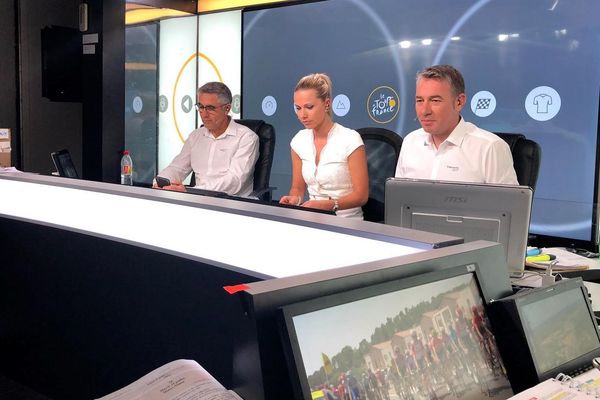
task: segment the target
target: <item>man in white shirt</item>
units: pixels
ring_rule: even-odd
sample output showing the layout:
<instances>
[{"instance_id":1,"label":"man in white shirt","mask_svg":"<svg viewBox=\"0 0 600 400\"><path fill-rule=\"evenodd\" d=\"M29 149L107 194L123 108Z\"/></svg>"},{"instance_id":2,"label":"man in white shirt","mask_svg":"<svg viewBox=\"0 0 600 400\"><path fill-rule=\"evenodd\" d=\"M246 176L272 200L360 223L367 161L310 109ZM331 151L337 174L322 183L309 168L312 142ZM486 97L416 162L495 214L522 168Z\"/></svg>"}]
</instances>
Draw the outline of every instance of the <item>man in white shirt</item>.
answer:
<instances>
[{"instance_id":1,"label":"man in white shirt","mask_svg":"<svg viewBox=\"0 0 600 400\"><path fill-rule=\"evenodd\" d=\"M259 139L255 132L244 126L236 123L228 114L231 108L232 96L227 86L220 82L210 82L198 88L196 106L204 126L193 131L185 142L181 151L166 168L157 175L170 179L172 185L162 187L167 190L186 191L182 182L190 172L194 172L196 188L225 192L231 195L245 196L251 193L253 189L253 176L254 166L257 160ZM152 187L157 187L156 182Z\"/></svg>"},{"instance_id":2,"label":"man in white shirt","mask_svg":"<svg viewBox=\"0 0 600 400\"><path fill-rule=\"evenodd\" d=\"M506 142L494 134L465 121L459 114L466 102L464 79L459 71L448 65L436 65L417 73L415 105L416 113L422 128L409 133L403 141L395 175L399 177L495 184L518 184L511 153Z\"/></svg>"}]
</instances>

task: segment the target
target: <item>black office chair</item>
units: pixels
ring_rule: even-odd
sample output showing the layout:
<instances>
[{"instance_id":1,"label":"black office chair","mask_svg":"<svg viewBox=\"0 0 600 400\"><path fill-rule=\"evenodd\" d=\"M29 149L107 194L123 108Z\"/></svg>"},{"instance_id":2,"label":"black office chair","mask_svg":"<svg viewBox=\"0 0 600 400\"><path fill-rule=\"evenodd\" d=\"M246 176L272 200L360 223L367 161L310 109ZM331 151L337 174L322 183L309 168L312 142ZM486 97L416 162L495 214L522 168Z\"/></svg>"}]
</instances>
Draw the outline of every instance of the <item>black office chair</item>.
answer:
<instances>
[{"instance_id":1,"label":"black office chair","mask_svg":"<svg viewBox=\"0 0 600 400\"><path fill-rule=\"evenodd\" d=\"M541 160L541 146L536 142L527 138L522 134L500 133L494 133L507 142L512 153L514 168L520 185L530 186L534 192L537 182Z\"/></svg>"},{"instance_id":2,"label":"black office chair","mask_svg":"<svg viewBox=\"0 0 600 400\"><path fill-rule=\"evenodd\" d=\"M384 218L384 197L385 183L386 179L395 175L395 171L402 143L402 138L394 132L383 128L369 127L356 129L361 136L364 143L367 159L369 182L369 198L367 203L362 208L365 221L379 222L383 222Z\"/></svg>"},{"instance_id":3,"label":"black office chair","mask_svg":"<svg viewBox=\"0 0 600 400\"><path fill-rule=\"evenodd\" d=\"M275 188L269 186L271 168L273 161L275 145L275 130L273 126L261 120L247 119L236 119L235 122L245 126L254 131L259 136L259 155L254 168L254 173L253 192L247 197L255 198L264 201L272 201L272 193ZM191 173L190 186L195 186L195 174Z\"/></svg>"},{"instance_id":4,"label":"black office chair","mask_svg":"<svg viewBox=\"0 0 600 400\"><path fill-rule=\"evenodd\" d=\"M73 162L69 151L63 148L62 150L51 153L51 157L59 176L78 179L79 177L76 169Z\"/></svg>"},{"instance_id":5,"label":"black office chair","mask_svg":"<svg viewBox=\"0 0 600 400\"><path fill-rule=\"evenodd\" d=\"M272 193L275 188L269 186L271 168L272 166L275 148L275 130L273 126L261 120L247 119L237 119L236 122L249 128L255 132L259 137L259 155L254 168L254 176L253 191L249 197L253 197L265 201L272 201Z\"/></svg>"}]
</instances>

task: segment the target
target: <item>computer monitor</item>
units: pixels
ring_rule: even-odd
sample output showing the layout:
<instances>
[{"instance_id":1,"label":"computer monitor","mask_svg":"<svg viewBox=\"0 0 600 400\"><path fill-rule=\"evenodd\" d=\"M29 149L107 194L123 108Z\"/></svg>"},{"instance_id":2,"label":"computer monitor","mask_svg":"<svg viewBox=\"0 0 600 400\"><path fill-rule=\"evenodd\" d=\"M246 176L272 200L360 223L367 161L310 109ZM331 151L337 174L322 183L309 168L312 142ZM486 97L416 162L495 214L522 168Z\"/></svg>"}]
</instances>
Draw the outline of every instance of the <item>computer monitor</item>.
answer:
<instances>
[{"instance_id":1,"label":"computer monitor","mask_svg":"<svg viewBox=\"0 0 600 400\"><path fill-rule=\"evenodd\" d=\"M301 275L248 283L240 293L247 315L241 327L234 358L234 389L242 398L265 399L292 399L295 392L288 371L290 363L285 360L281 339L280 308L292 304L328 296L342 295L346 292L392 282L402 288L403 282L417 282L407 280L420 275L455 267L466 268L476 276L481 298L486 303L512 294L509 278L506 272L502 245L493 242L477 241L411 254L377 263L370 263ZM357 327L365 321L368 316L347 316L354 319Z\"/></svg>"},{"instance_id":2,"label":"computer monitor","mask_svg":"<svg viewBox=\"0 0 600 400\"><path fill-rule=\"evenodd\" d=\"M282 307L283 325L282 334L296 399L309 400L322 397L328 400L327 391L339 397L342 392L351 392L351 398L399 398L456 399L485 394L486 398L501 399L509 398L512 394L484 309L484 303L473 265L464 265L318 298Z\"/></svg>"},{"instance_id":3,"label":"computer monitor","mask_svg":"<svg viewBox=\"0 0 600 400\"><path fill-rule=\"evenodd\" d=\"M74 165L70 154L68 150L64 149L59 151L51 153L51 157L59 176L78 179L79 177L76 169Z\"/></svg>"},{"instance_id":4,"label":"computer monitor","mask_svg":"<svg viewBox=\"0 0 600 400\"><path fill-rule=\"evenodd\" d=\"M580 277L561 281L551 286L527 290L494 302L490 306L491 317L501 353L505 362L509 379L514 390L521 391L562 372L569 375L576 375L581 371L592 367L592 359L600 355L600 333L588 297L588 293Z\"/></svg>"},{"instance_id":5,"label":"computer monitor","mask_svg":"<svg viewBox=\"0 0 600 400\"><path fill-rule=\"evenodd\" d=\"M504 245L509 273L521 273L524 269L532 200L532 191L528 186L496 185L398 178L391 178L386 181L385 192L385 223L424 231L448 234L461 237L467 242L478 240L486 240L498 242Z\"/></svg>"}]
</instances>

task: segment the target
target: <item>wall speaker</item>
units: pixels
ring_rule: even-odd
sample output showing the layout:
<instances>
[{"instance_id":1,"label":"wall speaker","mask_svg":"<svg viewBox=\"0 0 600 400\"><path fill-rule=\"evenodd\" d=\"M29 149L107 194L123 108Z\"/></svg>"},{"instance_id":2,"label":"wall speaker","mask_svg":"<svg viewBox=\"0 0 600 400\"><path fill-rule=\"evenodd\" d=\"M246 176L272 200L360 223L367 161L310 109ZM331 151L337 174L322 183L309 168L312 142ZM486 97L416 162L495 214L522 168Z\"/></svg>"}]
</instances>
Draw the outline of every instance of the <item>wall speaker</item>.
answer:
<instances>
[{"instance_id":1,"label":"wall speaker","mask_svg":"<svg viewBox=\"0 0 600 400\"><path fill-rule=\"evenodd\" d=\"M86 3L81 3L79 6L79 31L82 32L86 32L88 29L88 4Z\"/></svg>"},{"instance_id":2,"label":"wall speaker","mask_svg":"<svg viewBox=\"0 0 600 400\"><path fill-rule=\"evenodd\" d=\"M42 72L42 96L47 98L52 101L77 102L81 102L82 84L82 75L81 71L82 57L81 33L77 29L73 28L57 26L46 27L41 30Z\"/></svg>"}]
</instances>

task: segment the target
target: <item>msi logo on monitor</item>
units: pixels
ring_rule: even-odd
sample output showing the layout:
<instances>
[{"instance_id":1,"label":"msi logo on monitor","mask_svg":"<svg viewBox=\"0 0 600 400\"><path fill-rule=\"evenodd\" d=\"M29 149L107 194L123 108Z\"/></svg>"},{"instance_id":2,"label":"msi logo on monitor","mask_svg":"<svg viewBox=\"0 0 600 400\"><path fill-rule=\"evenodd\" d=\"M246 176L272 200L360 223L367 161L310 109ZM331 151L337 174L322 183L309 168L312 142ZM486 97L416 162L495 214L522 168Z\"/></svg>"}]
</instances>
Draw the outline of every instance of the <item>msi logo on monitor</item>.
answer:
<instances>
[{"instance_id":1,"label":"msi logo on monitor","mask_svg":"<svg viewBox=\"0 0 600 400\"><path fill-rule=\"evenodd\" d=\"M468 199L467 197L453 196L448 196L444 198L444 202L447 203L455 203L453 204L460 203L467 203Z\"/></svg>"}]
</instances>

